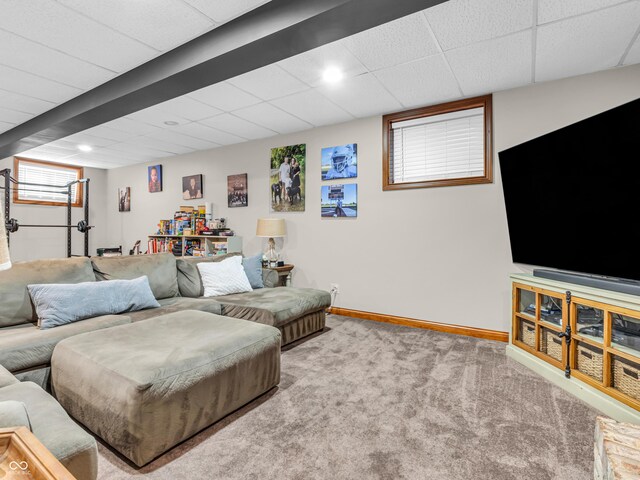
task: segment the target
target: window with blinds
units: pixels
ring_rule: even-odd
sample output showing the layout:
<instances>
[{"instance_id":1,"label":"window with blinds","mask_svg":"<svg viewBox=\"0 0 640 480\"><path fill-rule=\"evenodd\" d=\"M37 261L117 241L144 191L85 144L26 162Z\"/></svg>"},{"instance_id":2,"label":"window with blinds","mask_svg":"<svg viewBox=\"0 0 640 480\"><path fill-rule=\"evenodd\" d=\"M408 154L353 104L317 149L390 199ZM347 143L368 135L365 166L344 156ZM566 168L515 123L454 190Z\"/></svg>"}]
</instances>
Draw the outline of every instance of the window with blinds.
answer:
<instances>
[{"instance_id":1,"label":"window with blinds","mask_svg":"<svg viewBox=\"0 0 640 480\"><path fill-rule=\"evenodd\" d=\"M66 165L15 157L14 163L15 177L18 181L18 185L14 185L14 203L50 205L67 205L68 196L66 187L69 183L83 178L83 168ZM72 206L82 207L82 188L76 183L72 188Z\"/></svg>"},{"instance_id":2,"label":"window with blinds","mask_svg":"<svg viewBox=\"0 0 640 480\"><path fill-rule=\"evenodd\" d=\"M384 117L385 138L384 169L384 190L484 183L492 182L491 139L491 96L487 96L388 115Z\"/></svg>"}]
</instances>

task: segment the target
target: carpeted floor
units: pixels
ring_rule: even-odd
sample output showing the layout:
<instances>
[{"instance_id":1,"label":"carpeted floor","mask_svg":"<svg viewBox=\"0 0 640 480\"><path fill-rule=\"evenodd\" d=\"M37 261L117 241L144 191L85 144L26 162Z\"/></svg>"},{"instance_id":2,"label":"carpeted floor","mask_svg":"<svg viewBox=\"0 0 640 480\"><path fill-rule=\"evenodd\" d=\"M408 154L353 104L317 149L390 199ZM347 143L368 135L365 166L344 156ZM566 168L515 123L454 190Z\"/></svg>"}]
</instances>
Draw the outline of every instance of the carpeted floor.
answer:
<instances>
[{"instance_id":1,"label":"carpeted floor","mask_svg":"<svg viewBox=\"0 0 640 480\"><path fill-rule=\"evenodd\" d=\"M102 443L99 447L99 479L115 480L142 476L152 479L448 479L536 479L581 480L592 478L593 449L592 438L596 411L505 356L506 344L330 315L326 331L282 352L282 379L279 387L180 445L138 471Z\"/></svg>"}]
</instances>

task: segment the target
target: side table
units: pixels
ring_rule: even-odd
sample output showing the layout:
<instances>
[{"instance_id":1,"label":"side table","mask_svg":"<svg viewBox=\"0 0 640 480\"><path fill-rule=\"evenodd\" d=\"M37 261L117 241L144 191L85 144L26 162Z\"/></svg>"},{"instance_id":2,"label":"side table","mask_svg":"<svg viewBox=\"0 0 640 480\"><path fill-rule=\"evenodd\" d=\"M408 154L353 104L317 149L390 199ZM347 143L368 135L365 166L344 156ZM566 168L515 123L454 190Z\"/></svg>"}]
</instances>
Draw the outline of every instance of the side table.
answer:
<instances>
[{"instance_id":1,"label":"side table","mask_svg":"<svg viewBox=\"0 0 640 480\"><path fill-rule=\"evenodd\" d=\"M273 270L277 272L279 276L279 286L291 286L291 272L294 268L294 264L285 264L284 266L278 267L265 267L271 270Z\"/></svg>"}]
</instances>

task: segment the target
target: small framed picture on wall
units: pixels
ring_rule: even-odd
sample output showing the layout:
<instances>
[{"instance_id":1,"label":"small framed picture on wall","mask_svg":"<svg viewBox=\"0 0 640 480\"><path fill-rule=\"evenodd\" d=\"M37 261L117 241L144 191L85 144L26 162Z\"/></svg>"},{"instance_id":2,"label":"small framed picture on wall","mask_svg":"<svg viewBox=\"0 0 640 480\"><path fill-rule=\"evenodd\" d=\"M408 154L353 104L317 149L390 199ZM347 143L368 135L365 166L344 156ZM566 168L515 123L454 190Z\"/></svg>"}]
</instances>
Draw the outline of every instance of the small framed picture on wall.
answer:
<instances>
[{"instance_id":1,"label":"small framed picture on wall","mask_svg":"<svg viewBox=\"0 0 640 480\"><path fill-rule=\"evenodd\" d=\"M187 200L190 199L199 199L203 198L203 188L202 173L201 174L182 177L182 183L183 199Z\"/></svg>"},{"instance_id":2,"label":"small framed picture on wall","mask_svg":"<svg viewBox=\"0 0 640 480\"><path fill-rule=\"evenodd\" d=\"M130 212L130 187L121 187L118 189L119 207L119 212Z\"/></svg>"},{"instance_id":3,"label":"small framed picture on wall","mask_svg":"<svg viewBox=\"0 0 640 480\"><path fill-rule=\"evenodd\" d=\"M231 175L227 177L228 179L228 207L244 207L248 206L248 189L247 180L248 176L245 172L244 174Z\"/></svg>"},{"instance_id":4,"label":"small framed picture on wall","mask_svg":"<svg viewBox=\"0 0 640 480\"><path fill-rule=\"evenodd\" d=\"M162 190L162 165L148 166L148 190L150 193L161 192Z\"/></svg>"}]
</instances>

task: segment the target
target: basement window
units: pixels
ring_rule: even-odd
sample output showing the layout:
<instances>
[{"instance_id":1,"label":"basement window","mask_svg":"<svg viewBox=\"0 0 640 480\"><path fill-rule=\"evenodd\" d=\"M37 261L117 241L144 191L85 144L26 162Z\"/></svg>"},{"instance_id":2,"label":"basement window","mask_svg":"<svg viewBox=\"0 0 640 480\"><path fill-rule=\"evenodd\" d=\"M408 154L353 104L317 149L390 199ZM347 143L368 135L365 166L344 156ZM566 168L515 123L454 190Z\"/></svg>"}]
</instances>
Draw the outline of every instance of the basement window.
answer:
<instances>
[{"instance_id":1,"label":"basement window","mask_svg":"<svg viewBox=\"0 0 640 480\"><path fill-rule=\"evenodd\" d=\"M69 183L83 178L83 167L78 167L17 157L14 157L14 177L20 182L14 189L13 202L17 204L34 204L43 205L66 206L68 201L67 189L66 187ZM73 184L71 191L71 198L72 206L79 207L83 206L82 188L78 188L80 184ZM25 185L27 183L34 185Z\"/></svg>"},{"instance_id":2,"label":"basement window","mask_svg":"<svg viewBox=\"0 0 640 480\"><path fill-rule=\"evenodd\" d=\"M383 190L389 190L446 186L491 183L493 171L492 164L492 96L489 95L386 115L383 118Z\"/></svg>"}]
</instances>

